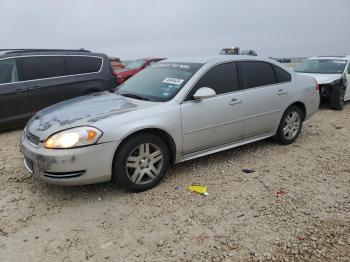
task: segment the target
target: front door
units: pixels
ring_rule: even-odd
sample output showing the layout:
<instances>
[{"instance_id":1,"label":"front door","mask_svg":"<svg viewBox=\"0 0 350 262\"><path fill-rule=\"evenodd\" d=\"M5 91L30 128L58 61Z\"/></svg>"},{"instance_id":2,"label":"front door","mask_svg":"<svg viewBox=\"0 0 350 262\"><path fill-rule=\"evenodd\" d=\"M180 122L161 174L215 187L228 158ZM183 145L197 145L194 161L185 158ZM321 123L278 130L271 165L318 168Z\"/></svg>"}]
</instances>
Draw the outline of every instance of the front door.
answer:
<instances>
[{"instance_id":1,"label":"front door","mask_svg":"<svg viewBox=\"0 0 350 262\"><path fill-rule=\"evenodd\" d=\"M18 126L24 123L30 116L30 112L28 102L28 93L26 87L24 83L19 82L19 78L18 73L16 59L5 59L0 61L0 129L10 128Z\"/></svg>"},{"instance_id":2,"label":"front door","mask_svg":"<svg viewBox=\"0 0 350 262\"><path fill-rule=\"evenodd\" d=\"M216 66L209 70L197 83L191 90L181 106L183 137L183 152L185 155L235 141L240 140L243 135L244 100L243 92L238 90L237 69L235 63L225 63ZM216 92L216 96L201 100L194 100L193 95L200 87L210 87Z\"/></svg>"}]
</instances>

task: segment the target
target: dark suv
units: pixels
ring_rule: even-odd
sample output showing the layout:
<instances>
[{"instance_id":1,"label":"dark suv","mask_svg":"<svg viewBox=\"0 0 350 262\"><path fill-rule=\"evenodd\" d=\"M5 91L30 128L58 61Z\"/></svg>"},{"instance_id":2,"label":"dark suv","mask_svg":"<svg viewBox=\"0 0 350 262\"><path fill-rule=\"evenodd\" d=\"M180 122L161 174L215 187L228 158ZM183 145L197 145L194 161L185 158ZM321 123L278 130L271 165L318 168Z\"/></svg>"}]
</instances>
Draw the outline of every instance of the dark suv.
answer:
<instances>
[{"instance_id":1,"label":"dark suv","mask_svg":"<svg viewBox=\"0 0 350 262\"><path fill-rule=\"evenodd\" d=\"M114 89L116 85L109 60L106 55L94 53L83 49L79 50L40 50L36 49L4 50L0 50L0 130L8 129L23 126L28 119L36 112L48 106L67 99L96 92L110 90Z\"/></svg>"}]
</instances>

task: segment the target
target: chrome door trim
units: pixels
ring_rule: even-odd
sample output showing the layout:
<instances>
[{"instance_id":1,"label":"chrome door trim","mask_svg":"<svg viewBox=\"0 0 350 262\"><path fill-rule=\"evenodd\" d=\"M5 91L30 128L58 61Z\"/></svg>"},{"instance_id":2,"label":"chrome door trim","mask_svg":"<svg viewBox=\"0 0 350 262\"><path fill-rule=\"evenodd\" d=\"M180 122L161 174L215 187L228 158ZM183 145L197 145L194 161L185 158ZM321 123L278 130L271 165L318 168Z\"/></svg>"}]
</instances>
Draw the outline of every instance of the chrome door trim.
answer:
<instances>
[{"instance_id":1,"label":"chrome door trim","mask_svg":"<svg viewBox=\"0 0 350 262\"><path fill-rule=\"evenodd\" d=\"M25 83L29 82L45 80L58 79L68 77L85 75L96 74L100 73L102 71L104 59L100 56L88 55L28 55L24 56L17 56L2 58L0 58L0 61L9 59L13 59L27 57L36 57L41 56L60 57L73 56L92 57L101 59L101 65L99 71L87 73L76 74L61 76L46 78L36 79L20 81L13 82L0 84L0 86L4 85L8 85L21 83Z\"/></svg>"},{"instance_id":2,"label":"chrome door trim","mask_svg":"<svg viewBox=\"0 0 350 262\"><path fill-rule=\"evenodd\" d=\"M256 136L243 139L234 141L217 146L204 149L185 154L182 157L182 161L178 161L181 162L187 161L189 160L219 152L237 147L243 145L247 144L267 138L273 136L272 132L267 132Z\"/></svg>"}]
</instances>

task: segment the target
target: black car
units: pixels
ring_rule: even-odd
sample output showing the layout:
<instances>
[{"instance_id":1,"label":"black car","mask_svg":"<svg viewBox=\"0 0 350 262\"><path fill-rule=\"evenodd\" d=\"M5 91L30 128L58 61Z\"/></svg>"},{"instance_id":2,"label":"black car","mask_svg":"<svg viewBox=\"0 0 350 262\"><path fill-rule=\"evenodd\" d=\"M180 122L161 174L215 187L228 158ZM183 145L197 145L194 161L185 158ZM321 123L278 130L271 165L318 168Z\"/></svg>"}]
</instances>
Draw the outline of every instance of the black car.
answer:
<instances>
[{"instance_id":1,"label":"black car","mask_svg":"<svg viewBox=\"0 0 350 262\"><path fill-rule=\"evenodd\" d=\"M84 49L78 50L47 50L22 49L18 50L0 50L0 130L8 129L23 126L30 117L38 111L46 107L64 100L79 96L102 91L112 90L116 87L115 77L112 73L112 69L108 57L103 54L93 53Z\"/></svg>"}]
</instances>

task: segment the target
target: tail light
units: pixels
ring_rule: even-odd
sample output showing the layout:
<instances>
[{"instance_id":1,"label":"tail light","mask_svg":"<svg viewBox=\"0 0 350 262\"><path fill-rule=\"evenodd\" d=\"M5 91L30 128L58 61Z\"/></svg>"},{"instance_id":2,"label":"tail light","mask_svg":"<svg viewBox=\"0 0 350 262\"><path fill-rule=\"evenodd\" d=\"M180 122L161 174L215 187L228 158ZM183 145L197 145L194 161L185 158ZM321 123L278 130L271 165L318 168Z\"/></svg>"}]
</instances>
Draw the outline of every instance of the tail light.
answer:
<instances>
[{"instance_id":1,"label":"tail light","mask_svg":"<svg viewBox=\"0 0 350 262\"><path fill-rule=\"evenodd\" d=\"M315 88L316 92L319 92L320 91L320 87L317 81L315 79L315 84L316 84Z\"/></svg>"}]
</instances>

